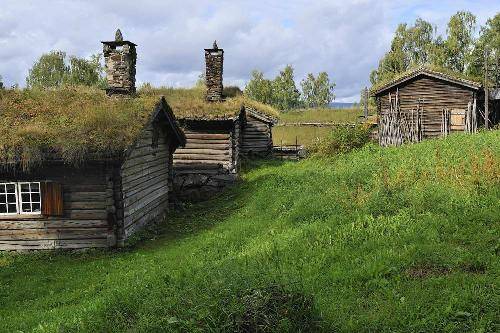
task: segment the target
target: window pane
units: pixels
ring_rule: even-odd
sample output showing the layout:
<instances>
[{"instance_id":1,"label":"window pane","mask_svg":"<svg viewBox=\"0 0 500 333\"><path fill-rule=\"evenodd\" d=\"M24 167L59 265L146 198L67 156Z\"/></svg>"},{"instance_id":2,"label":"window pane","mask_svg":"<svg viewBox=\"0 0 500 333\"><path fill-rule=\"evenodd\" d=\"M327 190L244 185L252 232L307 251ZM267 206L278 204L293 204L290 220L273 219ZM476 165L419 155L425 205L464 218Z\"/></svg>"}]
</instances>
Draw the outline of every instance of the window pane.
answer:
<instances>
[{"instance_id":1,"label":"window pane","mask_svg":"<svg viewBox=\"0 0 500 333\"><path fill-rule=\"evenodd\" d=\"M22 206L22 212L31 212L31 207L30 203L23 203Z\"/></svg>"},{"instance_id":2,"label":"window pane","mask_svg":"<svg viewBox=\"0 0 500 333\"><path fill-rule=\"evenodd\" d=\"M6 184L6 189L7 193L15 193L15 185L13 184Z\"/></svg>"},{"instance_id":3,"label":"window pane","mask_svg":"<svg viewBox=\"0 0 500 333\"><path fill-rule=\"evenodd\" d=\"M6 188L5 184L0 184L0 194L2 193L6 193Z\"/></svg>"},{"instance_id":4,"label":"window pane","mask_svg":"<svg viewBox=\"0 0 500 333\"><path fill-rule=\"evenodd\" d=\"M6 195L4 194L0 194L0 203L6 203Z\"/></svg>"},{"instance_id":5,"label":"window pane","mask_svg":"<svg viewBox=\"0 0 500 333\"><path fill-rule=\"evenodd\" d=\"M40 191L39 187L39 183L31 183L31 192L38 192Z\"/></svg>"},{"instance_id":6,"label":"window pane","mask_svg":"<svg viewBox=\"0 0 500 333\"><path fill-rule=\"evenodd\" d=\"M0 203L0 213L7 213L7 205L5 204Z\"/></svg>"},{"instance_id":7,"label":"window pane","mask_svg":"<svg viewBox=\"0 0 500 333\"><path fill-rule=\"evenodd\" d=\"M40 202L40 194L38 193L33 193L32 192L31 197L32 202Z\"/></svg>"},{"instance_id":8,"label":"window pane","mask_svg":"<svg viewBox=\"0 0 500 333\"><path fill-rule=\"evenodd\" d=\"M14 203L15 205L16 201L16 197L15 194L8 194L7 197L7 203Z\"/></svg>"},{"instance_id":9,"label":"window pane","mask_svg":"<svg viewBox=\"0 0 500 333\"><path fill-rule=\"evenodd\" d=\"M29 184L28 183L24 183L20 185L21 189L21 192L29 192L30 190Z\"/></svg>"},{"instance_id":10,"label":"window pane","mask_svg":"<svg viewBox=\"0 0 500 333\"><path fill-rule=\"evenodd\" d=\"M8 213L17 213L17 209L16 204L9 204L8 207Z\"/></svg>"},{"instance_id":11,"label":"window pane","mask_svg":"<svg viewBox=\"0 0 500 333\"><path fill-rule=\"evenodd\" d=\"M32 212L39 212L41 211L40 204L38 203L33 203L32 206Z\"/></svg>"},{"instance_id":12,"label":"window pane","mask_svg":"<svg viewBox=\"0 0 500 333\"><path fill-rule=\"evenodd\" d=\"M21 199L23 203L29 203L30 201L30 194L28 193L25 193L21 194Z\"/></svg>"}]
</instances>

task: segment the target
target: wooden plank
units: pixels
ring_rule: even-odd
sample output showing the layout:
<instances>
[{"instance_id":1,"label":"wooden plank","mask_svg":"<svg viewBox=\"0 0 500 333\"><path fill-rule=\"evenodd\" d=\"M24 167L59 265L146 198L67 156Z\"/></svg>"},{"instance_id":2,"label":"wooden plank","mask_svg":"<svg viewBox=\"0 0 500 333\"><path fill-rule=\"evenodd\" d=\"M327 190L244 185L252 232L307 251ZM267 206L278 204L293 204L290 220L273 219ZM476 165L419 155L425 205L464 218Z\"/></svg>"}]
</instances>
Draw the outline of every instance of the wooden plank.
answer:
<instances>
[{"instance_id":1,"label":"wooden plank","mask_svg":"<svg viewBox=\"0 0 500 333\"><path fill-rule=\"evenodd\" d=\"M212 140L210 139L219 140L226 140L230 138L230 134L212 133L201 133L189 132L185 132L185 135L187 139L207 139Z\"/></svg>"},{"instance_id":2,"label":"wooden plank","mask_svg":"<svg viewBox=\"0 0 500 333\"><path fill-rule=\"evenodd\" d=\"M35 229L41 229L64 228L99 228L108 227L108 224L106 220L61 220L43 219L38 220L30 220L8 221L0 221L0 230L12 230Z\"/></svg>"},{"instance_id":3,"label":"wooden plank","mask_svg":"<svg viewBox=\"0 0 500 333\"><path fill-rule=\"evenodd\" d=\"M215 155L229 155L229 151L228 150L224 150L204 149L177 149L174 155L174 158L179 155L186 154L196 154Z\"/></svg>"},{"instance_id":4,"label":"wooden plank","mask_svg":"<svg viewBox=\"0 0 500 333\"><path fill-rule=\"evenodd\" d=\"M174 162L178 161L191 160L209 160L220 161L221 163L225 162L229 160L228 155L219 155L199 154L180 154L174 156Z\"/></svg>"}]
</instances>

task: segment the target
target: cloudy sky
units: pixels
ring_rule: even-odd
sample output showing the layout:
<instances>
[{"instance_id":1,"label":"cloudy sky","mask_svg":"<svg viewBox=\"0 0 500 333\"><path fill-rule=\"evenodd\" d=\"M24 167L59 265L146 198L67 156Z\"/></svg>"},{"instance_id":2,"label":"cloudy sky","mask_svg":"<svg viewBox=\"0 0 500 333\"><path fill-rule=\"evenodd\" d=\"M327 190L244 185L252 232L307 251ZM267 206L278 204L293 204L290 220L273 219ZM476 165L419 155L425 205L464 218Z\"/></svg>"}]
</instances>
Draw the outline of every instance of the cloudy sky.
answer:
<instances>
[{"instance_id":1,"label":"cloudy sky","mask_svg":"<svg viewBox=\"0 0 500 333\"><path fill-rule=\"evenodd\" d=\"M51 50L61 50L73 55L86 57L102 50L100 41L113 39L116 28L121 28L125 39L138 43L137 80L163 86L192 86L204 67L203 48L210 47L215 38L225 51L224 84L244 86L252 69L259 69L272 78L287 64L295 66L297 82L309 72L327 71L336 84L337 101L357 101L361 88L368 84L369 74L389 47L393 32L399 22L413 23L418 16L436 25L439 33L445 33L448 18L458 10L471 10L482 24L500 10L500 0L319 0L246 1L162 0L80 1L58 0L30 1L26 0L0 0L0 73L6 86L18 83L23 86L30 67L40 55Z\"/></svg>"}]
</instances>

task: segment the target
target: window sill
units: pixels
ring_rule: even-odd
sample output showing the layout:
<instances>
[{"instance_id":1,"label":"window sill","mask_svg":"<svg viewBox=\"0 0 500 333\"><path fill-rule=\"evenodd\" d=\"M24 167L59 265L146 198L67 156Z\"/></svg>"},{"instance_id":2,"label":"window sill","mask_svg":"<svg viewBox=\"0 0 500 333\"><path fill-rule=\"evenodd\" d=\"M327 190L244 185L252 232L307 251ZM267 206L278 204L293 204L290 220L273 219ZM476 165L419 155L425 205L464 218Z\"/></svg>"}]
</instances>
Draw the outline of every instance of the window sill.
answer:
<instances>
[{"instance_id":1,"label":"window sill","mask_svg":"<svg viewBox=\"0 0 500 333\"><path fill-rule=\"evenodd\" d=\"M18 214L14 215L0 215L0 221L3 220L25 220L40 219L44 219L45 217L44 215L38 214Z\"/></svg>"}]
</instances>

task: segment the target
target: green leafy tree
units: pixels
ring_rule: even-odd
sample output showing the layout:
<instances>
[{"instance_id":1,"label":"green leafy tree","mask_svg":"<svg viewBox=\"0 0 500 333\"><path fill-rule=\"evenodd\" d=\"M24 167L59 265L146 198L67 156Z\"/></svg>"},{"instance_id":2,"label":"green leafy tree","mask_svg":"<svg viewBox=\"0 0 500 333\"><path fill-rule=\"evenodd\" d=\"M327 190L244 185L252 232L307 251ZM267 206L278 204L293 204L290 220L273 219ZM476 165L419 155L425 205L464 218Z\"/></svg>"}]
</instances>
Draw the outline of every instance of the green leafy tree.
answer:
<instances>
[{"instance_id":1,"label":"green leafy tree","mask_svg":"<svg viewBox=\"0 0 500 333\"><path fill-rule=\"evenodd\" d=\"M489 19L483 27L481 28L479 37L475 44L474 49L472 52L470 65L468 69L468 74L472 77L478 80L484 80L485 55L485 51L488 50L488 63L490 70L491 68L489 79L494 86L500 86L500 72L499 68L500 46L500 13L497 13L494 17Z\"/></svg>"},{"instance_id":2,"label":"green leafy tree","mask_svg":"<svg viewBox=\"0 0 500 333\"><path fill-rule=\"evenodd\" d=\"M85 59L72 56L70 59L70 70L65 82L70 84L92 86L98 86L104 88L106 85L105 79L102 74L103 72L103 68L101 64L101 54L95 54L97 55L92 55L90 60Z\"/></svg>"},{"instance_id":3,"label":"green leafy tree","mask_svg":"<svg viewBox=\"0 0 500 333\"><path fill-rule=\"evenodd\" d=\"M406 24L399 24L395 32L390 51L380 60L378 68L370 73L370 80L372 84L376 84L377 82L389 80L398 74L403 72L412 67L423 65L431 61L435 45L434 42L435 28L428 22L422 19L418 18L413 26L409 26Z\"/></svg>"},{"instance_id":4,"label":"green leafy tree","mask_svg":"<svg viewBox=\"0 0 500 333\"><path fill-rule=\"evenodd\" d=\"M273 97L273 86L271 80L265 79L263 73L257 70L253 70L251 74L251 78L244 90L244 94L251 98L255 100L267 104L272 105L274 104Z\"/></svg>"},{"instance_id":5,"label":"green leafy tree","mask_svg":"<svg viewBox=\"0 0 500 333\"><path fill-rule=\"evenodd\" d=\"M415 22L414 26L410 27L406 32L405 49L405 55L410 66L416 66L425 64L429 62L434 39L435 29L430 23L420 18L418 18Z\"/></svg>"},{"instance_id":6,"label":"green leafy tree","mask_svg":"<svg viewBox=\"0 0 500 333\"><path fill-rule=\"evenodd\" d=\"M26 80L28 87L35 87L48 88L61 86L64 82L70 71L70 67L66 65L65 61L66 53L59 51L51 51L50 53L42 55L29 71L29 74Z\"/></svg>"},{"instance_id":7,"label":"green leafy tree","mask_svg":"<svg viewBox=\"0 0 500 333\"><path fill-rule=\"evenodd\" d=\"M294 70L291 65L287 65L283 71L273 80L272 85L272 95L273 105L281 110L289 110L298 107L300 104L300 93L295 84L294 77Z\"/></svg>"},{"instance_id":8,"label":"green leafy tree","mask_svg":"<svg viewBox=\"0 0 500 333\"><path fill-rule=\"evenodd\" d=\"M476 18L472 13L465 11L459 11L450 18L447 29L447 38L445 43L446 53L446 57L445 66L450 69L459 72L464 72L467 68L470 62L474 44L475 43L474 36L476 28Z\"/></svg>"},{"instance_id":9,"label":"green leafy tree","mask_svg":"<svg viewBox=\"0 0 500 333\"><path fill-rule=\"evenodd\" d=\"M316 79L313 74L309 73L306 78L301 81L302 93L302 99L306 107L323 107L327 105L335 99L334 90L335 84L330 82L329 75L325 72L319 73Z\"/></svg>"},{"instance_id":10,"label":"green leafy tree","mask_svg":"<svg viewBox=\"0 0 500 333\"><path fill-rule=\"evenodd\" d=\"M66 53L61 51L52 51L49 53L42 55L29 71L26 81L28 87L49 88L59 87L66 84L93 86L105 87L106 84L103 75L103 69L101 63L101 55L93 55L90 60L71 56L68 62L66 60Z\"/></svg>"}]
</instances>

